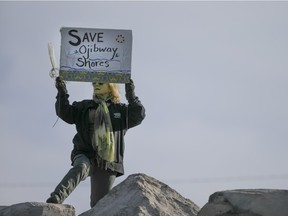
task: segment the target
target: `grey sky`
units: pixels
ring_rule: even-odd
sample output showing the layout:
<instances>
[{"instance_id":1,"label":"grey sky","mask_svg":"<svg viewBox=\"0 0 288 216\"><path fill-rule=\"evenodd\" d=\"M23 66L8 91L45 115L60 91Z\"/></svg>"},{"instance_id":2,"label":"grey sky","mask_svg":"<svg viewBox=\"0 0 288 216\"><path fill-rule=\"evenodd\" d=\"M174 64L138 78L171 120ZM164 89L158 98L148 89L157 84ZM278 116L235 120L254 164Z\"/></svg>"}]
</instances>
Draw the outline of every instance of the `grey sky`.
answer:
<instances>
[{"instance_id":1,"label":"grey sky","mask_svg":"<svg viewBox=\"0 0 288 216\"><path fill-rule=\"evenodd\" d=\"M218 190L245 188L287 188L288 173L287 169L288 113L287 92L288 70L288 2L0 2L0 54L1 70L0 89L0 140L2 148L0 152L1 169L0 190L0 205L10 205L16 203L30 201L45 201L48 196L70 167L70 154L75 128L61 120L52 128L56 118L54 107L56 92L53 81L49 76L50 65L47 47L48 41L53 43L58 64L60 51L60 27L74 27L128 29L133 29L133 43L132 76L136 85L136 92L147 109L147 116L142 125L129 131L126 137L125 176L117 179L117 184L125 179L129 174L143 172L164 182L201 207L207 202L209 195ZM65 201L76 207L77 214L89 209L89 178ZM70 96L70 102L90 98L92 94L92 86L88 83L69 82L67 86ZM122 87L123 103L125 101Z\"/></svg>"}]
</instances>

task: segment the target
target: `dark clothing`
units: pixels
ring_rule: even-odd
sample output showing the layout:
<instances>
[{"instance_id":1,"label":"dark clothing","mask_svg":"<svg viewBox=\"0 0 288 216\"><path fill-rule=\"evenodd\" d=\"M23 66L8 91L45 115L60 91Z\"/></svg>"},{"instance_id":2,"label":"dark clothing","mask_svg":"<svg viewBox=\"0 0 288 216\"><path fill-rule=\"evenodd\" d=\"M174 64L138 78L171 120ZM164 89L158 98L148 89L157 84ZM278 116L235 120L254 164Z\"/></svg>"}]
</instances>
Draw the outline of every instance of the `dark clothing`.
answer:
<instances>
[{"instance_id":1,"label":"dark clothing","mask_svg":"<svg viewBox=\"0 0 288 216\"><path fill-rule=\"evenodd\" d=\"M111 189L114 183L116 176L116 174L118 173L107 170L100 169L97 165L93 165L93 162L96 162L96 160L93 160L91 166L90 173L91 191L90 200L90 204L91 208L95 206L97 202L105 196Z\"/></svg>"},{"instance_id":2,"label":"dark clothing","mask_svg":"<svg viewBox=\"0 0 288 216\"><path fill-rule=\"evenodd\" d=\"M73 166L64 177L51 194L51 196L53 199L52 203L62 204L65 199L71 194L80 182L85 180L89 175L91 178L91 187L90 204L91 208L95 206L97 202L107 194L111 189L116 177L117 173L109 170L103 170L98 167L95 160L90 159L86 157L86 156L82 154L78 154L78 155L74 157Z\"/></svg>"},{"instance_id":3,"label":"dark clothing","mask_svg":"<svg viewBox=\"0 0 288 216\"><path fill-rule=\"evenodd\" d=\"M58 94L56 98L57 100L55 106L57 115L63 120L68 123L76 125L77 134L74 136L73 141L74 147L71 156L72 161L75 156L79 154L83 154L91 159L95 157L96 153L92 146L91 134L89 132L89 109L97 109L98 105L94 100L85 100L78 102L73 102L71 106L68 99L69 95L67 94ZM120 176L124 174L123 160L124 154L125 143L124 142L124 136L127 130L131 128L140 124L145 117L145 109L136 96L135 100L129 102L128 106L125 104L116 104L111 102L108 106L112 124L115 142L115 147L117 158L116 162L112 163L108 168L109 170L117 172L117 176Z\"/></svg>"}]
</instances>

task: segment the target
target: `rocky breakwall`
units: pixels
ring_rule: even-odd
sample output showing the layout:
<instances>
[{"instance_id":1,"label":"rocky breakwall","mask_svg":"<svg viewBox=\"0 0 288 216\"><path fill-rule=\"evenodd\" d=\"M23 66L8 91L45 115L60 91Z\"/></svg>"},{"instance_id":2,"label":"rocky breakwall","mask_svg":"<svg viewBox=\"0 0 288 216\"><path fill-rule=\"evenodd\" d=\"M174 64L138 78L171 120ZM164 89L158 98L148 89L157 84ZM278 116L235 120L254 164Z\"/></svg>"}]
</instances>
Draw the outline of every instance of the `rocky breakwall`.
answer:
<instances>
[{"instance_id":1,"label":"rocky breakwall","mask_svg":"<svg viewBox=\"0 0 288 216\"><path fill-rule=\"evenodd\" d=\"M203 207L197 216L288 216L288 190L262 189L251 189L245 190L241 190L233 190L223 191L217 192L211 195L207 204L203 206Z\"/></svg>"},{"instance_id":2,"label":"rocky breakwall","mask_svg":"<svg viewBox=\"0 0 288 216\"><path fill-rule=\"evenodd\" d=\"M73 206L69 205L54 204L50 204L39 202L24 202L26 203L21 203L9 206L0 206L0 216L75 216L75 210Z\"/></svg>"},{"instance_id":3,"label":"rocky breakwall","mask_svg":"<svg viewBox=\"0 0 288 216\"><path fill-rule=\"evenodd\" d=\"M104 198L99 201L95 207L88 211L81 214L80 216L144 216L196 216L199 210L200 210L198 206L188 199L185 198L167 185L155 179L144 174L133 174L121 183L113 188Z\"/></svg>"},{"instance_id":4,"label":"rocky breakwall","mask_svg":"<svg viewBox=\"0 0 288 216\"><path fill-rule=\"evenodd\" d=\"M144 174L135 174L129 176L121 183L116 186L103 198L99 201L95 207L81 214L80 216L161 216L196 216L199 210L200 210L198 206L188 199L185 198L167 185L155 179ZM39 202L26 202L8 206L0 206L0 216L75 216L75 211L74 207L70 205L50 204Z\"/></svg>"},{"instance_id":5,"label":"rocky breakwall","mask_svg":"<svg viewBox=\"0 0 288 216\"><path fill-rule=\"evenodd\" d=\"M288 216L288 190L263 189L231 190L217 192L211 195L207 204L200 210L198 206L188 199L185 198L167 185L155 179L144 174L135 174L130 176L121 183L113 188L104 198L99 201L95 207L78 216L171 216ZM64 204L49 204L41 202L26 202L8 206L0 206L0 216L75 216L75 210L73 206Z\"/></svg>"}]
</instances>

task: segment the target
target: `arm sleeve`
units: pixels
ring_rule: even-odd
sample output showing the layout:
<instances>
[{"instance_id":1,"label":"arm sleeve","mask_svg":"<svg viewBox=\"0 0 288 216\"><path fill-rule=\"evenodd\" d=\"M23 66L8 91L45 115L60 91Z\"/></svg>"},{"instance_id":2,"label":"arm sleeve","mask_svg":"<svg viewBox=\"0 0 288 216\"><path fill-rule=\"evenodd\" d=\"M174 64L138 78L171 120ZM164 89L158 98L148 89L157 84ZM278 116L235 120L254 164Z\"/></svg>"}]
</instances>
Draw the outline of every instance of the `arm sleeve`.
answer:
<instances>
[{"instance_id":1,"label":"arm sleeve","mask_svg":"<svg viewBox=\"0 0 288 216\"><path fill-rule=\"evenodd\" d=\"M61 118L64 121L69 124L74 124L75 122L75 116L77 111L75 105L74 107L75 101L71 106L68 99L70 95L66 94L62 94L58 93L56 97L55 109L56 111L57 116Z\"/></svg>"},{"instance_id":2,"label":"arm sleeve","mask_svg":"<svg viewBox=\"0 0 288 216\"><path fill-rule=\"evenodd\" d=\"M136 97L133 102L129 103L127 107L126 105L127 113L127 129L134 127L140 124L144 119L146 115L145 113L145 109L140 100Z\"/></svg>"}]
</instances>

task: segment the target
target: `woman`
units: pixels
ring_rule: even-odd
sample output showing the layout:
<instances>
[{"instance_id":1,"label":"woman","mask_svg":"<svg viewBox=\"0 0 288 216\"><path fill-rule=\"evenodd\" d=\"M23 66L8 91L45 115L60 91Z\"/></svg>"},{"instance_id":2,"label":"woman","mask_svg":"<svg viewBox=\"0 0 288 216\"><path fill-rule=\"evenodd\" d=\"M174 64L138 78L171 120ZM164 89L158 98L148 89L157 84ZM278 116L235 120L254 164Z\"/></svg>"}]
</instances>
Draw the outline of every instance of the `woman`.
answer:
<instances>
[{"instance_id":1,"label":"woman","mask_svg":"<svg viewBox=\"0 0 288 216\"><path fill-rule=\"evenodd\" d=\"M57 115L63 120L70 124L75 124L77 132L73 139L74 147L71 154L72 167L48 198L46 203L57 203L61 204L67 198L80 182L84 180L89 176L91 177L91 192L90 203L91 209L103 197L111 190L115 178L124 174L123 160L124 152L124 135L128 129L140 124L145 117L145 110L139 99L135 95L134 91L135 87L132 80L125 84L126 98L128 101L128 105L120 103L120 94L116 84L108 83L93 83L93 99L74 103L70 106L65 82L57 76L55 85L58 91L56 104L55 105Z\"/></svg>"}]
</instances>

